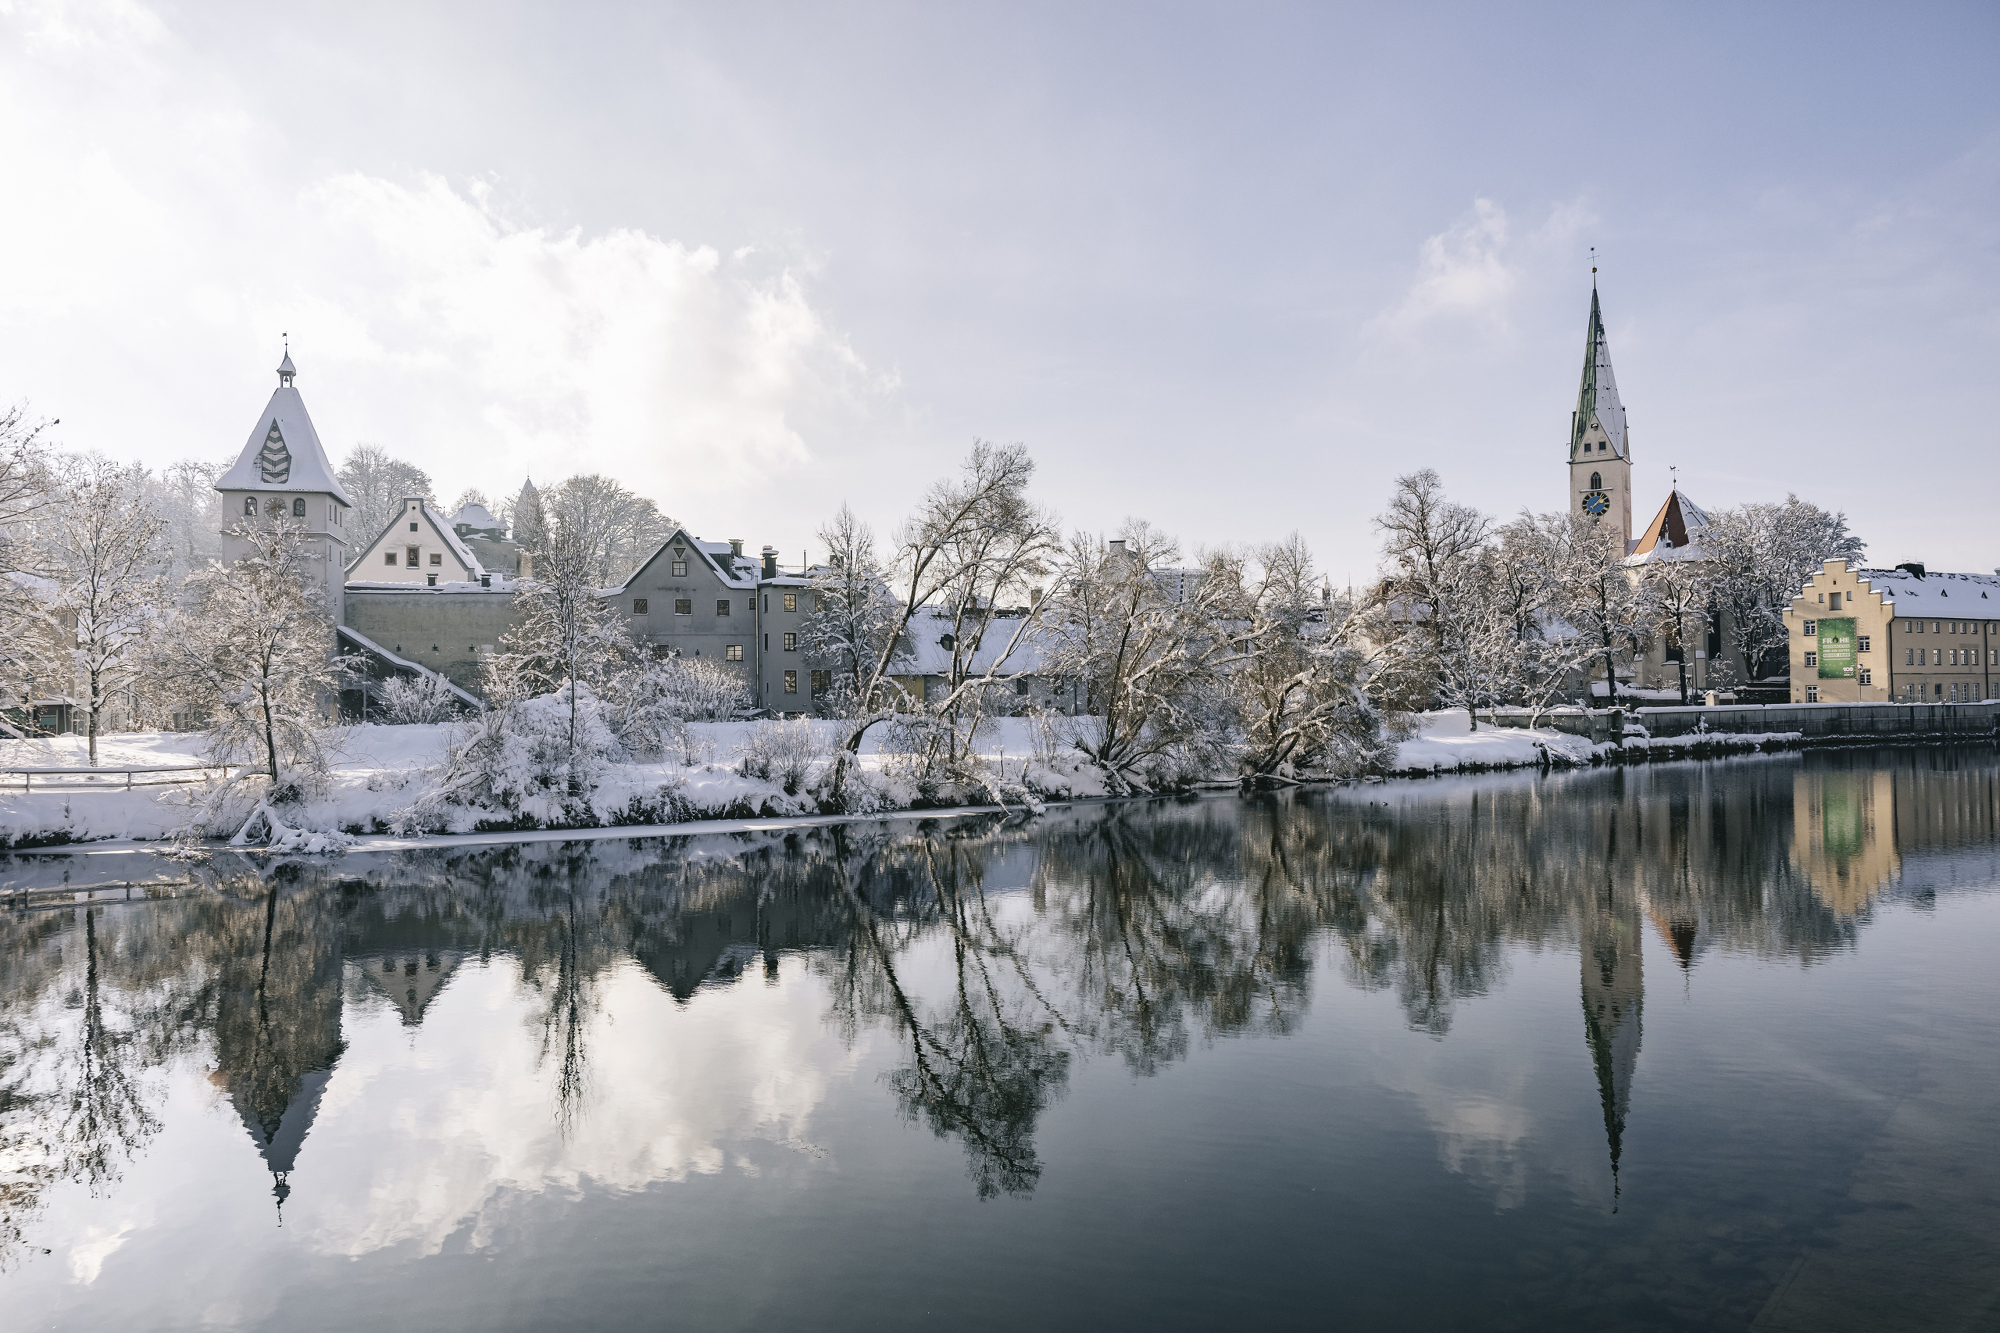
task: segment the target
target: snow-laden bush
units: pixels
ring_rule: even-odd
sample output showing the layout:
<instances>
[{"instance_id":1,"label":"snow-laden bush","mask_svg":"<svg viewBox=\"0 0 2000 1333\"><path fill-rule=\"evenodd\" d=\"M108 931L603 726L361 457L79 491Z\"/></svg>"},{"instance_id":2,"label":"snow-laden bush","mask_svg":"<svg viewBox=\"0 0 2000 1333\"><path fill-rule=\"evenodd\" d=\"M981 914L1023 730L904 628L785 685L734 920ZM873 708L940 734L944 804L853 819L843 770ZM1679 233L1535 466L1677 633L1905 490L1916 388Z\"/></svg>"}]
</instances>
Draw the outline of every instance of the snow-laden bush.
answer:
<instances>
[{"instance_id":1,"label":"snow-laden bush","mask_svg":"<svg viewBox=\"0 0 2000 1333\"><path fill-rule=\"evenodd\" d=\"M738 770L743 777L778 783L788 795L797 795L808 783L816 770L832 757L832 746L818 735L809 721L763 723L751 729L740 744Z\"/></svg>"},{"instance_id":2,"label":"snow-laden bush","mask_svg":"<svg viewBox=\"0 0 2000 1333\"><path fill-rule=\"evenodd\" d=\"M612 673L606 681L603 703L607 723L634 760L647 761L667 759L692 767L709 761L714 749L686 725L692 721L728 720L750 709L749 689L737 673L705 660L671 657L646 661L632 668Z\"/></svg>"},{"instance_id":3,"label":"snow-laden bush","mask_svg":"<svg viewBox=\"0 0 2000 1333\"><path fill-rule=\"evenodd\" d=\"M592 796L609 765L625 757L624 749L608 724L602 704L587 687L578 686L572 702L570 686L485 711L454 738L423 797L398 822L406 826L433 827L443 822L447 806L486 807L520 827L574 827L597 823Z\"/></svg>"},{"instance_id":4,"label":"snow-laden bush","mask_svg":"<svg viewBox=\"0 0 2000 1333\"><path fill-rule=\"evenodd\" d=\"M675 710L679 717L688 721L727 721L751 711L752 701L748 685L741 674L705 659L674 656L649 662L638 677L644 689Z\"/></svg>"},{"instance_id":5,"label":"snow-laden bush","mask_svg":"<svg viewBox=\"0 0 2000 1333\"><path fill-rule=\"evenodd\" d=\"M376 694L383 722L390 724L433 724L449 721L461 711L461 699L442 676L426 672L412 677L393 677L382 684Z\"/></svg>"}]
</instances>

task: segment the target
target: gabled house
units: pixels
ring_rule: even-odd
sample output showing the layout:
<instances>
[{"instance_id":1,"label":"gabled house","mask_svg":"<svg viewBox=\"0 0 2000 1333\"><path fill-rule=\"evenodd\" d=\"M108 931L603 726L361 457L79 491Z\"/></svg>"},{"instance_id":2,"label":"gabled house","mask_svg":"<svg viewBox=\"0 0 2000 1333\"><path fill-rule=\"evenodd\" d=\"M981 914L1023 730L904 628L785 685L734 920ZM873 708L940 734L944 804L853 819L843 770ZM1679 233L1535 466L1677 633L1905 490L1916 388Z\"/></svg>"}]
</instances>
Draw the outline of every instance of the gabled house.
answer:
<instances>
[{"instance_id":1,"label":"gabled house","mask_svg":"<svg viewBox=\"0 0 2000 1333\"><path fill-rule=\"evenodd\" d=\"M402 506L347 569L347 583L437 585L451 583L490 583L490 575L450 524L420 497L407 497Z\"/></svg>"},{"instance_id":2,"label":"gabled house","mask_svg":"<svg viewBox=\"0 0 2000 1333\"><path fill-rule=\"evenodd\" d=\"M601 590L599 595L614 608L635 639L662 656L672 653L719 662L738 672L754 695L761 695L758 670L761 653L758 592L761 570L758 562L743 554L743 541L713 542L701 540L679 527L619 586ZM767 555L771 573L776 574L775 551Z\"/></svg>"}]
</instances>

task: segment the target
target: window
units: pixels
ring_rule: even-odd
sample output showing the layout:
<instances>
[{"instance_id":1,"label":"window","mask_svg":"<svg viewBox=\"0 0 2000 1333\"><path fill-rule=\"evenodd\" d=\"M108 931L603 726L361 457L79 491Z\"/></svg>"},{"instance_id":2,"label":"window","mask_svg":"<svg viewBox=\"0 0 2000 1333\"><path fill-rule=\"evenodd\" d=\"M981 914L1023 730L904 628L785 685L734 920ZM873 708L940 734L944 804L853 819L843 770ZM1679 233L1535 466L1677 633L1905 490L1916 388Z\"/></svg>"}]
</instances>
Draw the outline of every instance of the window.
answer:
<instances>
[{"instance_id":1,"label":"window","mask_svg":"<svg viewBox=\"0 0 2000 1333\"><path fill-rule=\"evenodd\" d=\"M788 694L797 694L797 670L786 670L784 674L784 692Z\"/></svg>"},{"instance_id":2,"label":"window","mask_svg":"<svg viewBox=\"0 0 2000 1333\"><path fill-rule=\"evenodd\" d=\"M245 515L254 517L257 512L255 498L246 496L243 503L243 511Z\"/></svg>"},{"instance_id":3,"label":"window","mask_svg":"<svg viewBox=\"0 0 2000 1333\"><path fill-rule=\"evenodd\" d=\"M831 672L827 670L813 670L810 674L810 691L815 696L822 695L830 691L830 682Z\"/></svg>"},{"instance_id":4,"label":"window","mask_svg":"<svg viewBox=\"0 0 2000 1333\"><path fill-rule=\"evenodd\" d=\"M743 660L743 646L739 644L730 644L725 647L725 660L739 662Z\"/></svg>"},{"instance_id":5,"label":"window","mask_svg":"<svg viewBox=\"0 0 2000 1333\"><path fill-rule=\"evenodd\" d=\"M727 599L718 599L716 606L716 615L719 617L727 617L731 615L731 602Z\"/></svg>"},{"instance_id":6,"label":"window","mask_svg":"<svg viewBox=\"0 0 2000 1333\"><path fill-rule=\"evenodd\" d=\"M648 598L635 598L633 601L633 614L638 615L648 614Z\"/></svg>"},{"instance_id":7,"label":"window","mask_svg":"<svg viewBox=\"0 0 2000 1333\"><path fill-rule=\"evenodd\" d=\"M384 560L386 565L391 566L397 565L398 561L397 555L394 551L384 552Z\"/></svg>"},{"instance_id":8,"label":"window","mask_svg":"<svg viewBox=\"0 0 2000 1333\"><path fill-rule=\"evenodd\" d=\"M406 550L406 563L407 567L416 568L419 564L419 547L408 547Z\"/></svg>"},{"instance_id":9,"label":"window","mask_svg":"<svg viewBox=\"0 0 2000 1333\"><path fill-rule=\"evenodd\" d=\"M768 614L770 610L769 596L766 593L762 598L762 609L763 613Z\"/></svg>"},{"instance_id":10,"label":"window","mask_svg":"<svg viewBox=\"0 0 2000 1333\"><path fill-rule=\"evenodd\" d=\"M429 557L429 563L434 566L442 566L442 557L441 553L432 553Z\"/></svg>"},{"instance_id":11,"label":"window","mask_svg":"<svg viewBox=\"0 0 2000 1333\"><path fill-rule=\"evenodd\" d=\"M418 531L418 524L413 521L408 524L409 531L414 532Z\"/></svg>"},{"instance_id":12,"label":"window","mask_svg":"<svg viewBox=\"0 0 2000 1333\"><path fill-rule=\"evenodd\" d=\"M1863 653L1871 651L1871 635L1858 635L1856 642L1856 650Z\"/></svg>"},{"instance_id":13,"label":"window","mask_svg":"<svg viewBox=\"0 0 2000 1333\"><path fill-rule=\"evenodd\" d=\"M1601 489L1602 485L1601 476L1599 473L1593 472L1590 477L1590 481L1589 488L1593 490Z\"/></svg>"},{"instance_id":14,"label":"window","mask_svg":"<svg viewBox=\"0 0 2000 1333\"><path fill-rule=\"evenodd\" d=\"M1815 703L1819 702L1817 687L1807 687L1806 692L1806 702L1811 703Z\"/></svg>"},{"instance_id":15,"label":"window","mask_svg":"<svg viewBox=\"0 0 2000 1333\"><path fill-rule=\"evenodd\" d=\"M1905 660L1906 666L1910 665L1914 665L1914 650L1906 649Z\"/></svg>"},{"instance_id":16,"label":"window","mask_svg":"<svg viewBox=\"0 0 2000 1333\"><path fill-rule=\"evenodd\" d=\"M1944 696L1944 685L1940 683L1933 686L1934 698L1942 700Z\"/></svg>"},{"instance_id":17,"label":"window","mask_svg":"<svg viewBox=\"0 0 2000 1333\"><path fill-rule=\"evenodd\" d=\"M682 598L674 600L674 615L692 615L692 599L686 598Z\"/></svg>"},{"instance_id":18,"label":"window","mask_svg":"<svg viewBox=\"0 0 2000 1333\"><path fill-rule=\"evenodd\" d=\"M302 498L295 498L293 505L293 516L297 518L302 518L306 517L306 501Z\"/></svg>"},{"instance_id":19,"label":"window","mask_svg":"<svg viewBox=\"0 0 2000 1333\"><path fill-rule=\"evenodd\" d=\"M1829 610L1838 611L1841 607L1841 603L1842 593L1835 591L1830 594Z\"/></svg>"},{"instance_id":20,"label":"window","mask_svg":"<svg viewBox=\"0 0 2000 1333\"><path fill-rule=\"evenodd\" d=\"M1872 685L1872 672L1870 668L1863 667L1858 670L1857 680L1860 685L1865 686Z\"/></svg>"},{"instance_id":21,"label":"window","mask_svg":"<svg viewBox=\"0 0 2000 1333\"><path fill-rule=\"evenodd\" d=\"M1939 621L1932 621L1930 624L1930 632L1935 633L1939 632Z\"/></svg>"},{"instance_id":22,"label":"window","mask_svg":"<svg viewBox=\"0 0 2000 1333\"><path fill-rule=\"evenodd\" d=\"M1803 665L1806 667L1813 667L1817 665L1817 653L1811 650L1805 651Z\"/></svg>"},{"instance_id":23,"label":"window","mask_svg":"<svg viewBox=\"0 0 2000 1333\"><path fill-rule=\"evenodd\" d=\"M437 575L433 574L427 574L427 586L435 586L437 581ZM437 651L434 645L433 652Z\"/></svg>"},{"instance_id":24,"label":"window","mask_svg":"<svg viewBox=\"0 0 2000 1333\"><path fill-rule=\"evenodd\" d=\"M675 559L672 563L672 577L683 578L687 576L688 567L685 559Z\"/></svg>"},{"instance_id":25,"label":"window","mask_svg":"<svg viewBox=\"0 0 2000 1333\"><path fill-rule=\"evenodd\" d=\"M1817 630L1816 621L1808 620L1804 622L1802 632L1804 636L1816 636Z\"/></svg>"},{"instance_id":26,"label":"window","mask_svg":"<svg viewBox=\"0 0 2000 1333\"><path fill-rule=\"evenodd\" d=\"M783 634L783 647L785 651L792 652L797 650L797 634L793 632L788 632Z\"/></svg>"},{"instance_id":27,"label":"window","mask_svg":"<svg viewBox=\"0 0 2000 1333\"><path fill-rule=\"evenodd\" d=\"M797 609L797 594L788 592L783 595L783 609L788 612L795 612Z\"/></svg>"},{"instance_id":28,"label":"window","mask_svg":"<svg viewBox=\"0 0 2000 1333\"><path fill-rule=\"evenodd\" d=\"M1933 650L1933 665L1943 665L1943 649L1938 650Z\"/></svg>"}]
</instances>

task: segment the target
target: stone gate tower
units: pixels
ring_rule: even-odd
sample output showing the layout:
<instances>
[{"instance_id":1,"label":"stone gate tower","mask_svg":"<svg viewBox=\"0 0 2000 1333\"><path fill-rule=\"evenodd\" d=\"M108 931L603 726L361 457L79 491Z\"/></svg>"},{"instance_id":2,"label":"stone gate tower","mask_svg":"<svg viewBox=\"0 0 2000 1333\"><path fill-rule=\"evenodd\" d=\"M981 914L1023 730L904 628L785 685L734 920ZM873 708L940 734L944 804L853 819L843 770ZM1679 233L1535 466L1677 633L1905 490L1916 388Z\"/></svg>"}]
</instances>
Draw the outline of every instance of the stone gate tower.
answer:
<instances>
[{"instance_id":1,"label":"stone gate tower","mask_svg":"<svg viewBox=\"0 0 2000 1333\"><path fill-rule=\"evenodd\" d=\"M1569 512L1581 512L1618 524L1628 550L1633 532L1629 438L1626 415L1618 394L1610 358L1594 279L1582 376L1577 406L1573 414L1569 459L1571 495Z\"/></svg>"}]
</instances>

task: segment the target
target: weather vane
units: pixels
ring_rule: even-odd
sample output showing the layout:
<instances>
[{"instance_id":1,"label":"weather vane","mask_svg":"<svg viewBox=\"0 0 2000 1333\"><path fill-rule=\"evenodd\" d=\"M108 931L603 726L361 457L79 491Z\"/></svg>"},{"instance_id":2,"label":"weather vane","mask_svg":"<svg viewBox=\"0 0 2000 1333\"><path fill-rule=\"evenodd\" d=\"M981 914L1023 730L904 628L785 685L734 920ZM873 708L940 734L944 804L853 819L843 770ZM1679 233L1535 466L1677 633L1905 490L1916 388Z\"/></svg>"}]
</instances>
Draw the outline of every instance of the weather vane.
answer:
<instances>
[{"instance_id":1,"label":"weather vane","mask_svg":"<svg viewBox=\"0 0 2000 1333\"><path fill-rule=\"evenodd\" d=\"M1591 272L1594 278L1598 271L1595 254L1595 246L1590 246Z\"/></svg>"}]
</instances>

